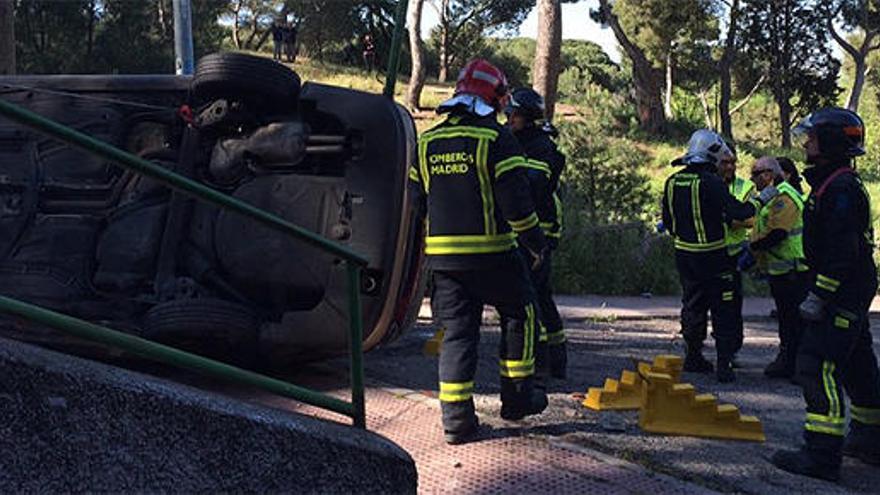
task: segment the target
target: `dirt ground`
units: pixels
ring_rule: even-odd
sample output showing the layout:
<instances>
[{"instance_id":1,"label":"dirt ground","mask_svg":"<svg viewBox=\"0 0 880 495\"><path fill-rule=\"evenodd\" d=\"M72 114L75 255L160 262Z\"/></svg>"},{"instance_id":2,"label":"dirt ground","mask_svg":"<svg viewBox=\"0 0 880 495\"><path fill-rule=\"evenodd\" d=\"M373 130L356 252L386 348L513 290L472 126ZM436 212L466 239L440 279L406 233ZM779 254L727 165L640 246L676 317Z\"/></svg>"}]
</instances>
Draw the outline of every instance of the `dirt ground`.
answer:
<instances>
[{"instance_id":1,"label":"dirt ground","mask_svg":"<svg viewBox=\"0 0 880 495\"><path fill-rule=\"evenodd\" d=\"M733 493L876 493L880 482L880 469L847 459L843 467L843 481L838 485L792 475L775 469L767 460L776 449L800 444L804 413L800 389L787 381L767 380L762 373L763 367L776 355L776 321L769 318L752 318L746 322L745 345L739 356L741 366L734 384L718 384L712 375L684 374L682 381L692 383L699 393L714 393L721 403L736 404L744 414L759 416L763 424L768 441L760 443L651 435L639 430L636 412L594 412L582 406L577 398L592 386L601 386L606 377L618 377L622 369L633 369L633 358L649 360L655 355L667 353L682 354L682 341L677 337L678 321L668 318L628 320L609 318L567 321L566 328L569 344L569 379L550 383L551 407L543 414L516 424L503 421L497 415L499 407L496 356L499 339L498 327L489 324L483 328L477 380L477 406L482 422L496 429L519 426L523 435L581 445L712 490ZM434 331L429 321L423 320L412 332L389 346L366 355L366 376L373 382L435 395L437 388L436 357L425 357L421 347ZM625 424L625 431L616 434L605 429L609 419ZM708 342L707 357L713 358L715 351ZM880 321L875 321L872 327L877 338Z\"/></svg>"}]
</instances>

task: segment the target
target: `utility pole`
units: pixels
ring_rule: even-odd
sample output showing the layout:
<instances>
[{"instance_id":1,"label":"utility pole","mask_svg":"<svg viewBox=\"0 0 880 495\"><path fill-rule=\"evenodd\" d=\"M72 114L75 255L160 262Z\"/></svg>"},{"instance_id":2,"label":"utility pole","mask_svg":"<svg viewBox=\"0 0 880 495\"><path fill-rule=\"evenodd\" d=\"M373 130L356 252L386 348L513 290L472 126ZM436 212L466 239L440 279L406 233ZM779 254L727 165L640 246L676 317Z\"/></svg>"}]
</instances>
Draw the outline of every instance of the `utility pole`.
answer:
<instances>
[{"instance_id":1,"label":"utility pole","mask_svg":"<svg viewBox=\"0 0 880 495\"><path fill-rule=\"evenodd\" d=\"M175 73L178 75L189 75L193 74L194 68L194 58L192 28L192 17L191 0L173 0L174 26L175 58Z\"/></svg>"}]
</instances>

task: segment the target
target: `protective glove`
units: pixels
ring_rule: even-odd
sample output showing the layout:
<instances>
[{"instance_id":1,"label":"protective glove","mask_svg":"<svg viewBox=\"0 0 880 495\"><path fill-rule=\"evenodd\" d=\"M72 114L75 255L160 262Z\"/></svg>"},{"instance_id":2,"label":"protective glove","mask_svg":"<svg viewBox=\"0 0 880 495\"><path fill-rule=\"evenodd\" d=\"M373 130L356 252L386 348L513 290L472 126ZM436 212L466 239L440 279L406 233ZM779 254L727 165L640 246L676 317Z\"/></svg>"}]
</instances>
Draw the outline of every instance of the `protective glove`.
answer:
<instances>
[{"instance_id":1,"label":"protective glove","mask_svg":"<svg viewBox=\"0 0 880 495\"><path fill-rule=\"evenodd\" d=\"M532 251L531 249L527 249L529 256L530 271L534 272L539 272L544 265L548 257L550 250L549 246L546 246L538 252Z\"/></svg>"},{"instance_id":2,"label":"protective glove","mask_svg":"<svg viewBox=\"0 0 880 495\"><path fill-rule=\"evenodd\" d=\"M825 315L825 309L826 302L813 292L809 292L806 298L799 306L799 312L802 319L806 321L816 322L822 320Z\"/></svg>"},{"instance_id":3,"label":"protective glove","mask_svg":"<svg viewBox=\"0 0 880 495\"><path fill-rule=\"evenodd\" d=\"M757 200L763 205L765 205L778 195L779 193L778 189L774 186L771 185L766 187L761 191L757 197Z\"/></svg>"},{"instance_id":4,"label":"protective glove","mask_svg":"<svg viewBox=\"0 0 880 495\"><path fill-rule=\"evenodd\" d=\"M661 234L666 232L666 230L664 222L661 219L656 225L656 231Z\"/></svg>"},{"instance_id":5,"label":"protective glove","mask_svg":"<svg viewBox=\"0 0 880 495\"><path fill-rule=\"evenodd\" d=\"M756 260L754 256L749 248L745 248L739 256L737 260L737 269L741 272L745 272L752 268L756 264Z\"/></svg>"}]
</instances>

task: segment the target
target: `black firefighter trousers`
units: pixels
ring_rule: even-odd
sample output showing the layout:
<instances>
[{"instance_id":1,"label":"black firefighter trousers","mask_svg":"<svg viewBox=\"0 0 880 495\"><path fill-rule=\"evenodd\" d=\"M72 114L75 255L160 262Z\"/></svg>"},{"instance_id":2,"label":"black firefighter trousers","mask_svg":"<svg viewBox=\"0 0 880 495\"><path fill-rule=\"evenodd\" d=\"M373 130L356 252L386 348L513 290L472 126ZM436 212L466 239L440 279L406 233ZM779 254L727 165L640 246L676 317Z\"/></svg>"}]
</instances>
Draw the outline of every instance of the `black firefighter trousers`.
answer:
<instances>
[{"instance_id":1,"label":"black firefighter trousers","mask_svg":"<svg viewBox=\"0 0 880 495\"><path fill-rule=\"evenodd\" d=\"M457 271L434 270L432 308L445 330L439 361L440 397L444 429L448 432L466 431L476 419L473 402L474 380L478 358L478 347L483 306L487 304L494 306L500 315L501 335L499 354L499 363L502 386L501 402L524 399L520 397L505 396L504 390L515 383L532 383L535 369L535 350L538 343L539 324L527 268L517 256L495 268Z\"/></svg>"},{"instance_id":2,"label":"black firefighter trousers","mask_svg":"<svg viewBox=\"0 0 880 495\"><path fill-rule=\"evenodd\" d=\"M716 344L717 355L719 359L731 359L740 348L743 340L741 318L741 289L737 284L739 280L735 269L731 266L725 249L702 253L695 253L676 250L676 263L682 289L681 331L690 352L700 350L707 335L708 318L711 311L713 334Z\"/></svg>"},{"instance_id":3,"label":"black firefighter trousers","mask_svg":"<svg viewBox=\"0 0 880 495\"><path fill-rule=\"evenodd\" d=\"M850 414L852 421L875 431L880 427L880 373L872 345L868 314L871 298L867 297L857 312L831 306L826 309L826 316L819 322L806 322L800 345L796 363L796 377L803 389L807 410L804 437L809 451L823 462L830 464L840 464L840 454L846 427L846 407L842 391L850 397Z\"/></svg>"},{"instance_id":4,"label":"black firefighter trousers","mask_svg":"<svg viewBox=\"0 0 880 495\"><path fill-rule=\"evenodd\" d=\"M794 270L787 273L769 276L769 282L770 290L776 306L780 344L779 354L790 369L794 369L803 326L799 313L799 306L806 296L808 289L808 272L801 272Z\"/></svg>"}]
</instances>

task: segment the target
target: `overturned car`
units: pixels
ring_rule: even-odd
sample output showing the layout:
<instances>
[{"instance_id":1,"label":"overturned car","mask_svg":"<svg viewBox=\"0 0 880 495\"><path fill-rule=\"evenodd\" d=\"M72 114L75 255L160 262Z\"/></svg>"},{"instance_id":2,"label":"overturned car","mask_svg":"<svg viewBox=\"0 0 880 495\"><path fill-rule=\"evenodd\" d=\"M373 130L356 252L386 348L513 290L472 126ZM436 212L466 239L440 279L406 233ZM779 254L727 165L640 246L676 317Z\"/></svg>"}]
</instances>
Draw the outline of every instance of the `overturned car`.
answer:
<instances>
[{"instance_id":1,"label":"overturned car","mask_svg":"<svg viewBox=\"0 0 880 495\"><path fill-rule=\"evenodd\" d=\"M149 179L0 117L0 293L148 338L207 354L289 368L300 362L344 352L348 344L347 279L342 260L244 217L189 198ZM193 76L37 76L0 78L1 98L137 155L346 246L369 259L360 287L363 306L365 350L395 338L412 322L420 306L422 283L422 221L409 206L406 186L408 166L415 153L415 129L409 113L386 97L314 83L301 84L295 72L270 60L237 53L217 53L201 59ZM6 317L0 323L4 334L27 340L65 345L59 333Z\"/></svg>"}]
</instances>

